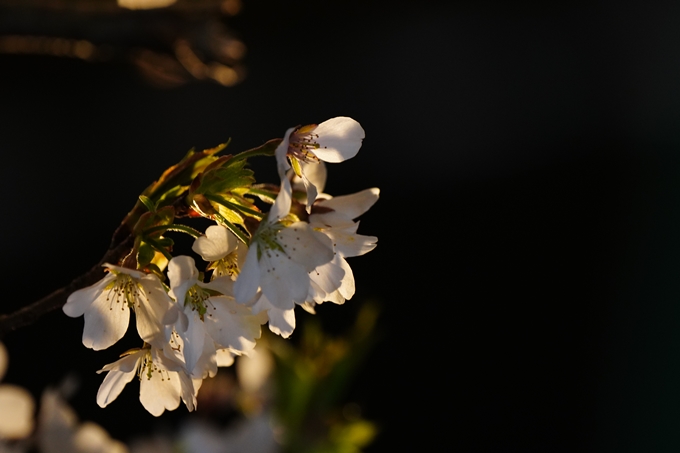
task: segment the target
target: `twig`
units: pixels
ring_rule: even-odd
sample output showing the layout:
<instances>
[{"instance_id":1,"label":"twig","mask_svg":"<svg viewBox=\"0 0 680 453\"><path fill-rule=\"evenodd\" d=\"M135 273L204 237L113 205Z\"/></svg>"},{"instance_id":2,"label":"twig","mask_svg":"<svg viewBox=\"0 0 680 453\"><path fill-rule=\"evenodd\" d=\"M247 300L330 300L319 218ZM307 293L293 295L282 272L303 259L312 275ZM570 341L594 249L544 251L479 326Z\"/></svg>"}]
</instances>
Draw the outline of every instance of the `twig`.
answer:
<instances>
[{"instance_id":1,"label":"twig","mask_svg":"<svg viewBox=\"0 0 680 453\"><path fill-rule=\"evenodd\" d=\"M0 315L0 339L4 338L6 334L33 323L42 316L64 305L69 295L76 290L92 285L104 277L105 272L102 264L107 263L116 264L129 253L134 244L133 236L129 234L124 239L115 235L110 247L99 262L84 274L76 278L72 282L37 301L10 314Z\"/></svg>"}]
</instances>

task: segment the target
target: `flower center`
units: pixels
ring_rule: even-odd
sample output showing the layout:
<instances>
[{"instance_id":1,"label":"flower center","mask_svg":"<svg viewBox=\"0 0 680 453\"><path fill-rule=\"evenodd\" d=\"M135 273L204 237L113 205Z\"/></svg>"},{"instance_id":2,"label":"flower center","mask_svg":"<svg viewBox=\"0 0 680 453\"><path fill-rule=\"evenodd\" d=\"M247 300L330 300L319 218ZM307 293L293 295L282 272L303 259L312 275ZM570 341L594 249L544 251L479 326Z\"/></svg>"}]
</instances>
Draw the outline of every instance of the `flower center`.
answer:
<instances>
[{"instance_id":1,"label":"flower center","mask_svg":"<svg viewBox=\"0 0 680 453\"><path fill-rule=\"evenodd\" d=\"M264 250L268 254L272 251L276 251L285 253L284 247L277 241L277 234L285 227L279 223L281 222L277 222L271 225L268 225L260 229L253 238L253 242L256 242L261 245L257 250L258 254L258 261L261 257Z\"/></svg>"},{"instance_id":2,"label":"flower center","mask_svg":"<svg viewBox=\"0 0 680 453\"><path fill-rule=\"evenodd\" d=\"M197 311L202 321L203 317L207 311L206 302L212 295L211 293L203 288L196 284L187 290L185 301L185 305L190 305L192 309Z\"/></svg>"},{"instance_id":3,"label":"flower center","mask_svg":"<svg viewBox=\"0 0 680 453\"><path fill-rule=\"evenodd\" d=\"M148 349L144 356L140 362L140 366L137 374L140 380L145 376L149 381L152 377L154 372L159 374L161 381L169 380L170 376L167 370L163 368L159 368L158 366L154 364L151 354Z\"/></svg>"},{"instance_id":4,"label":"flower center","mask_svg":"<svg viewBox=\"0 0 680 453\"><path fill-rule=\"evenodd\" d=\"M214 265L213 273L211 277L212 281L216 278L224 275L233 276L239 274L239 270L237 260L237 253L232 253L227 256L217 261Z\"/></svg>"},{"instance_id":5,"label":"flower center","mask_svg":"<svg viewBox=\"0 0 680 453\"><path fill-rule=\"evenodd\" d=\"M131 309L140 304L140 297L142 294L139 284L129 275L121 273L115 276L117 277L104 289L108 291L106 300L109 301L111 311L113 308L114 304L122 303L121 308L123 311L126 305Z\"/></svg>"},{"instance_id":6,"label":"flower center","mask_svg":"<svg viewBox=\"0 0 680 453\"><path fill-rule=\"evenodd\" d=\"M314 154L313 150L318 149L320 146L316 140L318 139L319 135L313 133L317 126L315 125L301 126L291 133L289 141L288 155L293 157L300 161L307 163L313 162L318 164L319 158Z\"/></svg>"}]
</instances>

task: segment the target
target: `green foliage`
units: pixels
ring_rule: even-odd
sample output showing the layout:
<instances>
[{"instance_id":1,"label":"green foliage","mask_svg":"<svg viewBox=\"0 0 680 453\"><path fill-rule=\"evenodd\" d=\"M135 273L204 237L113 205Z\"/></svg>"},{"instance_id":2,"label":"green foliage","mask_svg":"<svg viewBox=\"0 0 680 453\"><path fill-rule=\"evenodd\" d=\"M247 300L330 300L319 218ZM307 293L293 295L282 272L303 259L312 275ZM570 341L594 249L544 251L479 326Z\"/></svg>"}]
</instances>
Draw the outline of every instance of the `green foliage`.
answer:
<instances>
[{"instance_id":1,"label":"green foliage","mask_svg":"<svg viewBox=\"0 0 680 453\"><path fill-rule=\"evenodd\" d=\"M348 416L339 408L355 373L371 349L376 339L374 329L378 311L374 305L365 305L360 312L352 329L345 336L334 338L324 333L316 318L306 319L300 344L296 347L282 340L272 342L271 347L276 358L277 414L284 426L286 451L310 453L357 453L372 441L377 433L376 425L356 415Z\"/></svg>"},{"instance_id":2,"label":"green foliage","mask_svg":"<svg viewBox=\"0 0 680 453\"><path fill-rule=\"evenodd\" d=\"M232 156L226 156L215 162L221 162L220 166L207 169L200 175L196 178L199 182L198 187L192 192L202 194L223 194L239 188L246 188L252 185L255 181L252 170L245 168L247 161L244 160L236 161L230 164L229 158Z\"/></svg>"}]
</instances>

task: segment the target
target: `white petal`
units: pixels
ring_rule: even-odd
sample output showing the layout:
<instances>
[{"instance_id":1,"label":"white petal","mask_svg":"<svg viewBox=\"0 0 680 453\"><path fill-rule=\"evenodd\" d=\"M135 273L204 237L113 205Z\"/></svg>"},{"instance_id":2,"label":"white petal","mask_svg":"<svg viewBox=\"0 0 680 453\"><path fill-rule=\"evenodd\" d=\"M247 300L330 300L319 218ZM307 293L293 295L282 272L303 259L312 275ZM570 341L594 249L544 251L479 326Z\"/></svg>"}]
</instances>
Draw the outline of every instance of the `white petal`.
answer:
<instances>
[{"instance_id":1,"label":"white petal","mask_svg":"<svg viewBox=\"0 0 680 453\"><path fill-rule=\"evenodd\" d=\"M234 297L238 303L245 304L251 301L255 296L260 286L260 267L257 255L258 245L256 244L251 246L248 252L243 266L240 273L237 278L234 285Z\"/></svg>"},{"instance_id":2,"label":"white petal","mask_svg":"<svg viewBox=\"0 0 680 453\"><path fill-rule=\"evenodd\" d=\"M185 313L189 320L188 327L185 332L177 332L184 344L182 351L187 371L192 371L196 366L202 354L206 338L211 341L207 334L203 321L201 321L197 312L186 306Z\"/></svg>"},{"instance_id":3,"label":"white petal","mask_svg":"<svg viewBox=\"0 0 680 453\"><path fill-rule=\"evenodd\" d=\"M107 263L102 266L112 270L116 273L120 273L128 275L136 279L140 279L146 275L144 272L139 271L128 268L117 266Z\"/></svg>"},{"instance_id":4,"label":"white petal","mask_svg":"<svg viewBox=\"0 0 680 453\"><path fill-rule=\"evenodd\" d=\"M275 155L277 163L277 169L281 180L287 179L286 176L286 172L291 168L289 162L287 156L290 140L290 136L295 128L289 128L286 132L282 141L278 146L275 151Z\"/></svg>"},{"instance_id":5,"label":"white petal","mask_svg":"<svg viewBox=\"0 0 680 453\"><path fill-rule=\"evenodd\" d=\"M236 249L238 242L237 237L225 227L221 225L212 225L206 229L205 235L197 238L192 246L192 250L200 255L206 261L216 261L225 257Z\"/></svg>"},{"instance_id":6,"label":"white petal","mask_svg":"<svg viewBox=\"0 0 680 453\"><path fill-rule=\"evenodd\" d=\"M351 268L347 262L344 258L340 257L339 260L345 272L342 282L340 286L337 291L343 296L343 298L348 300L352 298L355 293L355 282L353 274Z\"/></svg>"},{"instance_id":7,"label":"white petal","mask_svg":"<svg viewBox=\"0 0 680 453\"><path fill-rule=\"evenodd\" d=\"M300 303L301 308L307 312L314 315L316 314L316 308L315 310L316 305L317 305L315 301L311 300L312 301L308 300L301 304ZM312 286L316 286L315 285L312 281ZM321 290L320 294L324 294Z\"/></svg>"},{"instance_id":8,"label":"white petal","mask_svg":"<svg viewBox=\"0 0 680 453\"><path fill-rule=\"evenodd\" d=\"M342 258L336 254L332 261L318 267L310 273L310 277L320 289L327 293L331 293L337 290L341 285L342 280L345 274L345 272L340 261Z\"/></svg>"},{"instance_id":9,"label":"white petal","mask_svg":"<svg viewBox=\"0 0 680 453\"><path fill-rule=\"evenodd\" d=\"M281 185L279 193L270 209L270 210L265 221L270 225L281 219L289 214L292 203L292 189L290 181L285 177L281 180Z\"/></svg>"},{"instance_id":10,"label":"white petal","mask_svg":"<svg viewBox=\"0 0 680 453\"><path fill-rule=\"evenodd\" d=\"M144 341L161 349L167 340L163 321L168 318L172 318L176 319L177 314L172 311L176 305L170 298L164 289L159 279L154 275L148 275L143 278L140 281L144 296L140 298L140 304L135 309L137 329L140 336Z\"/></svg>"},{"instance_id":11,"label":"white petal","mask_svg":"<svg viewBox=\"0 0 680 453\"><path fill-rule=\"evenodd\" d=\"M261 271L261 282L262 292L275 307L282 309L292 309L295 303L302 303L306 298L310 282L309 276L306 269L289 258L285 253L276 250L272 251L268 250L262 253L260 261Z\"/></svg>"},{"instance_id":12,"label":"white petal","mask_svg":"<svg viewBox=\"0 0 680 453\"><path fill-rule=\"evenodd\" d=\"M176 300L178 305L183 306L187 290L197 282L198 276L198 271L195 266L195 261L190 256L181 255L172 258L168 264L168 277L171 287L170 296Z\"/></svg>"},{"instance_id":13,"label":"white petal","mask_svg":"<svg viewBox=\"0 0 680 453\"><path fill-rule=\"evenodd\" d=\"M98 372L109 371L104 379L97 393L97 404L103 408L115 400L122 391L126 384L130 382L135 377L139 362L148 351L141 350L133 354L127 356L111 364L107 365Z\"/></svg>"},{"instance_id":14,"label":"white petal","mask_svg":"<svg viewBox=\"0 0 680 453\"><path fill-rule=\"evenodd\" d=\"M312 227L325 229L332 228L356 228L356 223L349 217L343 213L336 211L332 211L321 214L315 213L309 216L309 222Z\"/></svg>"},{"instance_id":15,"label":"white petal","mask_svg":"<svg viewBox=\"0 0 680 453\"><path fill-rule=\"evenodd\" d=\"M170 371L160 369L160 368L151 372L151 377L148 376L146 370L143 371L140 383L140 400L145 409L154 416L158 417L166 410L174 410L179 406L181 387L179 373Z\"/></svg>"},{"instance_id":16,"label":"white petal","mask_svg":"<svg viewBox=\"0 0 680 453\"><path fill-rule=\"evenodd\" d=\"M279 335L284 338L288 338L294 330L296 323L294 309L286 310L282 310L274 307L268 311L269 319L269 327L272 332Z\"/></svg>"},{"instance_id":17,"label":"white petal","mask_svg":"<svg viewBox=\"0 0 680 453\"><path fill-rule=\"evenodd\" d=\"M203 344L203 349L196 364L193 369L188 370L191 376L198 379L203 379L216 376L218 366L216 359L216 346L214 341L207 337L206 337Z\"/></svg>"},{"instance_id":18,"label":"white petal","mask_svg":"<svg viewBox=\"0 0 680 453\"><path fill-rule=\"evenodd\" d=\"M303 174L304 174L311 184L313 184L320 193L324 191L327 178L327 168L324 162L322 161L317 163L311 162L300 162L301 169Z\"/></svg>"},{"instance_id":19,"label":"white petal","mask_svg":"<svg viewBox=\"0 0 680 453\"><path fill-rule=\"evenodd\" d=\"M86 310L101 293L108 284L115 278L114 274L108 273L103 279L91 286L84 288L78 290L69 295L66 303L62 309L67 316L74 317L82 316Z\"/></svg>"},{"instance_id":20,"label":"white petal","mask_svg":"<svg viewBox=\"0 0 680 453\"><path fill-rule=\"evenodd\" d=\"M317 205L333 209L346 215L351 219L355 219L364 213L373 206L379 197L380 191L378 188L370 188L353 194L334 197L330 199L319 201Z\"/></svg>"},{"instance_id":21,"label":"white petal","mask_svg":"<svg viewBox=\"0 0 680 453\"><path fill-rule=\"evenodd\" d=\"M189 411L195 411L197 404L197 394L204 379L193 379L184 373L180 372L178 374L180 385L180 395L182 400Z\"/></svg>"},{"instance_id":22,"label":"white petal","mask_svg":"<svg viewBox=\"0 0 680 453\"><path fill-rule=\"evenodd\" d=\"M295 129L290 127L286 132L282 141L275 151L277 163L277 168L281 182L281 187L276 199L270 210L266 221L271 224L286 216L290 210L292 199L292 188L290 182L286 176L286 172L291 168L287 156L290 135Z\"/></svg>"},{"instance_id":23,"label":"white petal","mask_svg":"<svg viewBox=\"0 0 680 453\"><path fill-rule=\"evenodd\" d=\"M317 187L309 180L303 172L302 175L302 180L305 188L306 196L306 209L309 214L311 211L312 205L316 199L318 195Z\"/></svg>"},{"instance_id":24,"label":"white petal","mask_svg":"<svg viewBox=\"0 0 680 453\"><path fill-rule=\"evenodd\" d=\"M18 386L8 384L0 385L0 438L9 439L18 439L26 437L32 432L34 423L33 421L35 405L33 398L27 390Z\"/></svg>"},{"instance_id":25,"label":"white petal","mask_svg":"<svg viewBox=\"0 0 680 453\"><path fill-rule=\"evenodd\" d=\"M282 245L287 255L296 263L301 264L308 273L318 266L328 262L333 258L333 250L332 243L327 236L322 233L313 230L310 225L304 222L297 222L281 230L277 234L277 242Z\"/></svg>"},{"instance_id":26,"label":"white petal","mask_svg":"<svg viewBox=\"0 0 680 453\"><path fill-rule=\"evenodd\" d=\"M227 348L220 348L222 349L217 349L216 354L216 361L218 367L228 367L232 365L234 361L235 354Z\"/></svg>"},{"instance_id":27,"label":"white petal","mask_svg":"<svg viewBox=\"0 0 680 453\"><path fill-rule=\"evenodd\" d=\"M294 308L283 310L276 307L269 301L265 295L262 295L252 307L253 313L265 313L268 317L270 330L274 333L280 335L284 338L288 338L292 333L295 327L296 323L295 319Z\"/></svg>"},{"instance_id":28,"label":"white petal","mask_svg":"<svg viewBox=\"0 0 680 453\"><path fill-rule=\"evenodd\" d=\"M363 129L358 122L348 117L336 117L323 122L314 129L313 133L319 136L314 140L321 146L313 151L315 155L324 161L334 163L341 162L355 156L361 147L365 134Z\"/></svg>"},{"instance_id":29,"label":"white petal","mask_svg":"<svg viewBox=\"0 0 680 453\"><path fill-rule=\"evenodd\" d=\"M112 294L110 299L108 291L101 292L91 305L85 310L84 317L84 327L82 340L84 345L95 350L100 350L108 348L122 338L128 328L129 320L129 308L126 302L114 297Z\"/></svg>"},{"instance_id":30,"label":"white petal","mask_svg":"<svg viewBox=\"0 0 680 453\"><path fill-rule=\"evenodd\" d=\"M373 250L377 245L378 238L373 236L367 236L351 233L347 233L347 230L333 228L325 231L332 241L336 252L344 257L351 257L363 255Z\"/></svg>"},{"instance_id":31,"label":"white petal","mask_svg":"<svg viewBox=\"0 0 680 453\"><path fill-rule=\"evenodd\" d=\"M204 316L204 324L209 335L219 346L241 352L249 351L254 348L256 339L260 337L261 328L258 318L254 316L249 308L239 304L227 297L211 297L208 301L206 314Z\"/></svg>"},{"instance_id":32,"label":"white petal","mask_svg":"<svg viewBox=\"0 0 680 453\"><path fill-rule=\"evenodd\" d=\"M200 286L209 289L216 291L224 295L229 297L233 297L234 287L234 281L228 276L220 276L208 283L204 284L201 283Z\"/></svg>"}]
</instances>

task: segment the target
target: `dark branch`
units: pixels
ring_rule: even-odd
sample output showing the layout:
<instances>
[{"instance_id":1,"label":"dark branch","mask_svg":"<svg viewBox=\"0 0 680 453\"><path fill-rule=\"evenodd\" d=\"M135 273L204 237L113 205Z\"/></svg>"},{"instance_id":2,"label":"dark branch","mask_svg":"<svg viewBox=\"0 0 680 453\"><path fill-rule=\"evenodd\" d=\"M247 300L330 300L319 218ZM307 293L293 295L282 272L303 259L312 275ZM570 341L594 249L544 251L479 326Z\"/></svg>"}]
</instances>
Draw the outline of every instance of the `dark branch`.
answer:
<instances>
[{"instance_id":1,"label":"dark branch","mask_svg":"<svg viewBox=\"0 0 680 453\"><path fill-rule=\"evenodd\" d=\"M71 293L77 290L91 285L103 278L105 273L102 265L106 263L116 264L129 253L133 246L133 236L129 234L124 238L115 238L110 247L101 260L86 273L76 278L72 282L37 301L10 314L0 315L0 339L4 338L6 334L33 323L42 316L54 310L62 307Z\"/></svg>"}]
</instances>

